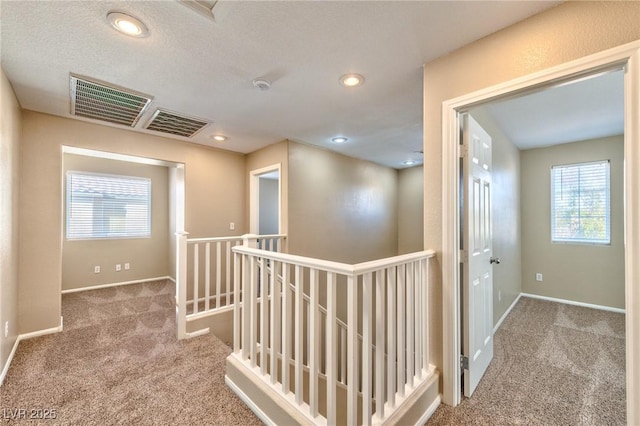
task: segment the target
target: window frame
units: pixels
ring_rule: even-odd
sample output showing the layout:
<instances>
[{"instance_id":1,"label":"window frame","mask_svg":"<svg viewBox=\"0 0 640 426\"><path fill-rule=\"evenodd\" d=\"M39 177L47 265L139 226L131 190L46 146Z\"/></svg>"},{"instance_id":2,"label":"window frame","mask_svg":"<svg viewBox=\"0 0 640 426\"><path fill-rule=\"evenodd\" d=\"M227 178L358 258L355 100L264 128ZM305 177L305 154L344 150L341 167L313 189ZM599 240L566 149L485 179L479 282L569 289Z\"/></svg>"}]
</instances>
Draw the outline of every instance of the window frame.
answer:
<instances>
[{"instance_id":1,"label":"window frame","mask_svg":"<svg viewBox=\"0 0 640 426\"><path fill-rule=\"evenodd\" d=\"M550 171L550 235L552 244L571 244L584 245L611 246L611 159L600 160L552 165ZM584 238L580 239L576 238L559 238L554 236L556 219L555 210L555 198L554 184L555 182L554 169L577 167L591 165L598 165L601 164L606 165L606 203L605 207L606 211L605 218L606 233L607 239L600 240Z\"/></svg>"},{"instance_id":2,"label":"window frame","mask_svg":"<svg viewBox=\"0 0 640 426\"><path fill-rule=\"evenodd\" d=\"M65 204L64 208L65 220L65 225L64 236L67 241L114 240L137 239L149 239L152 235L152 225L153 187L151 178L140 176L134 176L118 174L94 172L79 170L68 170L65 174ZM143 181L147 184L148 189L147 208L146 228L147 232L143 235L113 235L97 236L94 234L87 237L70 237L69 232L71 217L70 213L72 189L70 175L98 176L103 177Z\"/></svg>"}]
</instances>

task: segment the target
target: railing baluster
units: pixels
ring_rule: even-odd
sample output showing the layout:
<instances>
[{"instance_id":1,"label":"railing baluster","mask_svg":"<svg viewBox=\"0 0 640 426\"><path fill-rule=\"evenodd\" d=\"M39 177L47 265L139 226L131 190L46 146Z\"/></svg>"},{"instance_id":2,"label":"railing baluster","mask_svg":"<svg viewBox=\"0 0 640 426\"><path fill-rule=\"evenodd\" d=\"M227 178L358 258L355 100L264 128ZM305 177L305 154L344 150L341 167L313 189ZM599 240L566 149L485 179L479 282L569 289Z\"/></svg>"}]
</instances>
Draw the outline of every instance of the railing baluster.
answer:
<instances>
[{"instance_id":1,"label":"railing baluster","mask_svg":"<svg viewBox=\"0 0 640 426\"><path fill-rule=\"evenodd\" d=\"M346 423L350 425L356 425L358 417L357 409L358 407L358 388L359 380L357 360L358 352L358 339L357 335L358 319L357 313L358 297L357 278L350 274L347 279L347 357L348 361L347 374L347 416Z\"/></svg>"},{"instance_id":2,"label":"railing baluster","mask_svg":"<svg viewBox=\"0 0 640 426\"><path fill-rule=\"evenodd\" d=\"M326 358L327 362L326 367L327 393L327 413L326 417L328 426L337 424L337 335L336 273L329 272L327 275L327 305L326 328L327 332L326 345Z\"/></svg>"},{"instance_id":3,"label":"railing baluster","mask_svg":"<svg viewBox=\"0 0 640 426\"><path fill-rule=\"evenodd\" d=\"M198 311L198 302L199 296L198 298L199 278L199 244L195 243L194 246L194 252L193 275L193 302L192 311L195 315Z\"/></svg>"},{"instance_id":4,"label":"railing baluster","mask_svg":"<svg viewBox=\"0 0 640 426\"><path fill-rule=\"evenodd\" d=\"M282 335L283 345L282 368L282 391L285 395L289 392L290 386L290 365L292 349L292 307L291 292L289 286L289 264L282 262L282 269L283 302L282 319Z\"/></svg>"},{"instance_id":5,"label":"railing baluster","mask_svg":"<svg viewBox=\"0 0 640 426\"><path fill-rule=\"evenodd\" d=\"M221 264L221 243L216 241L216 308L220 308L221 290L221 271L222 273Z\"/></svg>"},{"instance_id":6,"label":"railing baluster","mask_svg":"<svg viewBox=\"0 0 640 426\"><path fill-rule=\"evenodd\" d=\"M240 260L241 255L236 253L234 256L234 292L235 296L234 305L233 317L234 319L233 323L234 331L234 350L237 354L241 347L241 336L240 332L241 326L240 320L241 316L240 281Z\"/></svg>"},{"instance_id":7,"label":"railing baluster","mask_svg":"<svg viewBox=\"0 0 640 426\"><path fill-rule=\"evenodd\" d=\"M412 262L412 268L414 268L415 273L414 294L413 299L415 307L415 346L414 367L414 371L418 379L421 379L423 375L421 366L422 358L422 328L425 324L424 319L422 316L421 304L422 298L422 287L423 279L420 266L421 261Z\"/></svg>"},{"instance_id":8,"label":"railing baluster","mask_svg":"<svg viewBox=\"0 0 640 426\"><path fill-rule=\"evenodd\" d=\"M303 398L303 340L302 336L303 324L303 305L304 301L303 294L304 289L303 284L302 267L296 264L295 269L295 280L294 284L295 292L295 387L294 385L295 400L298 405L302 404Z\"/></svg>"},{"instance_id":9,"label":"railing baluster","mask_svg":"<svg viewBox=\"0 0 640 426\"><path fill-rule=\"evenodd\" d=\"M320 325L319 312L319 273L317 269L310 269L310 304L308 309L310 320L308 341L313 343L309 349L309 403L311 414L315 418L318 414L319 379L318 375L319 371L320 349L319 329Z\"/></svg>"},{"instance_id":10,"label":"railing baluster","mask_svg":"<svg viewBox=\"0 0 640 426\"><path fill-rule=\"evenodd\" d=\"M408 264L406 267L406 307L407 311L406 316L407 321L406 348L406 382L411 387L413 387L414 381L414 345L414 334L415 324L414 309L415 305L413 300L414 292L414 283L415 277L413 264Z\"/></svg>"},{"instance_id":11,"label":"railing baluster","mask_svg":"<svg viewBox=\"0 0 640 426\"><path fill-rule=\"evenodd\" d=\"M385 336L385 306L384 301L385 297L384 290L384 277L383 270L378 270L376 273L375 287L376 291L376 303L375 316L376 320L375 359L375 381L376 413L379 419L384 418L385 390L384 383L385 376L384 372L385 366L384 362Z\"/></svg>"},{"instance_id":12,"label":"railing baluster","mask_svg":"<svg viewBox=\"0 0 640 426\"><path fill-rule=\"evenodd\" d=\"M251 367L256 367L257 363L258 328L257 330L258 322L258 281L257 260L255 256L250 256L250 289L251 287L250 308L251 315L250 324L250 362Z\"/></svg>"},{"instance_id":13,"label":"railing baluster","mask_svg":"<svg viewBox=\"0 0 640 426\"><path fill-rule=\"evenodd\" d=\"M341 353L340 360L340 382L346 385L347 381L347 333L345 328L341 327L340 328L341 345L340 348L341 348L340 353Z\"/></svg>"},{"instance_id":14,"label":"railing baluster","mask_svg":"<svg viewBox=\"0 0 640 426\"><path fill-rule=\"evenodd\" d=\"M231 274L231 241L227 241L225 245L225 260L226 266L225 270L226 274L226 285L225 302L226 307L231 304L230 280ZM235 271L235 266L233 270Z\"/></svg>"},{"instance_id":15,"label":"railing baluster","mask_svg":"<svg viewBox=\"0 0 640 426\"><path fill-rule=\"evenodd\" d=\"M405 285L405 266L401 264L398 268L398 279L397 283L398 291L397 300L398 308L398 320L396 333L398 342L397 352L397 376L398 392L400 397L404 397L405 393L405 332L406 328L405 317L406 312Z\"/></svg>"},{"instance_id":16,"label":"railing baluster","mask_svg":"<svg viewBox=\"0 0 640 426\"><path fill-rule=\"evenodd\" d=\"M261 374L265 375L267 370L268 336L268 295L269 285L268 281L267 260L261 257L260 266L259 297L260 299L260 366Z\"/></svg>"},{"instance_id":17,"label":"railing baluster","mask_svg":"<svg viewBox=\"0 0 640 426\"><path fill-rule=\"evenodd\" d=\"M372 317L373 319L372 304L373 289L372 282L372 273L366 273L363 277L362 316L363 314L362 325L362 398L362 425L370 425L372 418L372 383L371 379L373 367L371 358L372 352Z\"/></svg>"},{"instance_id":18,"label":"railing baluster","mask_svg":"<svg viewBox=\"0 0 640 426\"><path fill-rule=\"evenodd\" d=\"M205 245L205 299L204 310L207 311L210 309L210 244L208 241Z\"/></svg>"},{"instance_id":19,"label":"railing baluster","mask_svg":"<svg viewBox=\"0 0 640 426\"><path fill-rule=\"evenodd\" d=\"M396 375L397 350L395 333L396 329L396 277L397 267L391 267L387 269L387 292L388 320L387 331L387 373L388 399L391 407L395 407L395 399L397 386Z\"/></svg>"},{"instance_id":20,"label":"railing baluster","mask_svg":"<svg viewBox=\"0 0 640 426\"><path fill-rule=\"evenodd\" d=\"M271 320L270 336L271 340L270 345L270 369L271 383L275 384L278 377L277 370L280 341L280 335L281 331L280 326L280 320L281 316L280 307L280 298L281 294L279 281L277 278L280 263L272 261L269 282L270 282L271 306L270 312Z\"/></svg>"},{"instance_id":21,"label":"railing baluster","mask_svg":"<svg viewBox=\"0 0 640 426\"><path fill-rule=\"evenodd\" d=\"M430 282L429 267L429 260L428 258L421 261L421 266L425 285L423 289L422 300L422 307L424 326L423 337L423 368L425 371L429 369L429 326L430 322L429 309L429 287Z\"/></svg>"}]
</instances>

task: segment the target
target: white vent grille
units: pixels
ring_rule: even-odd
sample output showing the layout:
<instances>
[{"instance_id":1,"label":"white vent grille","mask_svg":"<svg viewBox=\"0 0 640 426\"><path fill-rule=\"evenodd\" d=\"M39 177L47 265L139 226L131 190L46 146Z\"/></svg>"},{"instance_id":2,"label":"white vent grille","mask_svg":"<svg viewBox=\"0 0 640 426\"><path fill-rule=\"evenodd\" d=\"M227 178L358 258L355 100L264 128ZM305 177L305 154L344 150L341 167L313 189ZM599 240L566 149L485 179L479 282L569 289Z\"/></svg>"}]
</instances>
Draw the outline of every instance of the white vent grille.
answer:
<instances>
[{"instance_id":1,"label":"white vent grille","mask_svg":"<svg viewBox=\"0 0 640 426\"><path fill-rule=\"evenodd\" d=\"M153 97L104 83L71 74L70 79L71 113L72 115L134 127L151 101Z\"/></svg>"},{"instance_id":2,"label":"white vent grille","mask_svg":"<svg viewBox=\"0 0 640 426\"><path fill-rule=\"evenodd\" d=\"M211 122L209 122L204 120L175 113L164 110L158 109L154 114L151 120L146 126L147 129L159 132L187 137L191 137Z\"/></svg>"}]
</instances>

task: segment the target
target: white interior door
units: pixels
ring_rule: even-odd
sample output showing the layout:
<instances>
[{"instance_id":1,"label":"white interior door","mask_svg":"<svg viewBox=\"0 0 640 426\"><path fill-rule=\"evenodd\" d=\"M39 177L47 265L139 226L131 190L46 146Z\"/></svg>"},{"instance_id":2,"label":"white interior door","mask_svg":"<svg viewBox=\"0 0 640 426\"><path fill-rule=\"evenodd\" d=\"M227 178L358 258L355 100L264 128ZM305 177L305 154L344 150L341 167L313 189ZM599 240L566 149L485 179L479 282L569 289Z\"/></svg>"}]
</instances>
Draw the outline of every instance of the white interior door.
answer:
<instances>
[{"instance_id":1,"label":"white interior door","mask_svg":"<svg viewBox=\"0 0 640 426\"><path fill-rule=\"evenodd\" d=\"M493 357L492 261L491 196L491 173L492 169L491 136L467 113L463 121L463 180L464 212L462 252L463 272L462 282L463 292L463 307L462 322L463 332L462 351L466 365L464 369L463 378L464 395L470 397L476 388Z\"/></svg>"}]
</instances>

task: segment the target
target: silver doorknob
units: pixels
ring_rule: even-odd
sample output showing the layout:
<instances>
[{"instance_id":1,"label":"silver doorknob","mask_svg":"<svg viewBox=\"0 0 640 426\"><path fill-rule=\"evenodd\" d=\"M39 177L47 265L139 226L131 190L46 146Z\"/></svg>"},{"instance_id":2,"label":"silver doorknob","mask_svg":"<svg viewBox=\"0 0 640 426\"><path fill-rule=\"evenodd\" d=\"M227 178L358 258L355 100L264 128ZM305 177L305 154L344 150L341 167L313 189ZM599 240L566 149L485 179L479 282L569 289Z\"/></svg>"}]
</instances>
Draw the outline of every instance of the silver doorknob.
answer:
<instances>
[{"instance_id":1,"label":"silver doorknob","mask_svg":"<svg viewBox=\"0 0 640 426\"><path fill-rule=\"evenodd\" d=\"M490 264L500 264L501 260L500 258L494 257L490 257Z\"/></svg>"}]
</instances>

